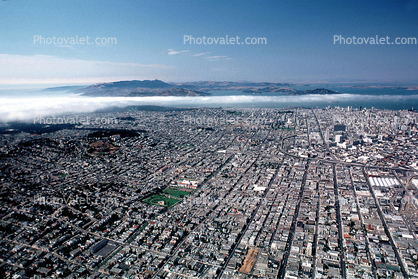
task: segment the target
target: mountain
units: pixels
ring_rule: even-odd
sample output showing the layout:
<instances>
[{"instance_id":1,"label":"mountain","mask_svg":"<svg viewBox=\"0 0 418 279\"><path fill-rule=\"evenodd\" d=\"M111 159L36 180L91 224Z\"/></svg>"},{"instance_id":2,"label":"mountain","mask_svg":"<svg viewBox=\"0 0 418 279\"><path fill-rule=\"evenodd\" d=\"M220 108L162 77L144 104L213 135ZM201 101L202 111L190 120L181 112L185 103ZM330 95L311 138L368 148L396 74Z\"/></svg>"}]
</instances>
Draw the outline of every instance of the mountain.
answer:
<instances>
[{"instance_id":1,"label":"mountain","mask_svg":"<svg viewBox=\"0 0 418 279\"><path fill-rule=\"evenodd\" d=\"M164 82L160 80L145 80L141 81L137 80L133 80L131 81L124 81L105 83L101 83L88 86L79 90L81 92L86 96L129 96L133 92L147 92L149 96L158 96L160 93L172 88L176 87L176 85L169 84Z\"/></svg>"},{"instance_id":2,"label":"mountain","mask_svg":"<svg viewBox=\"0 0 418 279\"><path fill-rule=\"evenodd\" d=\"M249 94L262 94L269 93L291 95L318 94L338 94L338 92L321 88L302 91L290 88L296 84L263 82L231 82L221 81L223 82L211 81L188 82L182 83L167 83L157 79L155 80L139 80L123 81L104 83L100 83L77 89L73 92L81 93L85 96L92 96L97 97L101 96L138 97L161 96L210 96L212 91L240 91ZM55 90L73 89L69 87L63 87L52 89L50 88L45 90Z\"/></svg>"},{"instance_id":3,"label":"mountain","mask_svg":"<svg viewBox=\"0 0 418 279\"><path fill-rule=\"evenodd\" d=\"M317 88L319 89L308 90L302 91L299 93L304 94L321 94L319 95L326 94L339 94L338 92L327 89L321 88Z\"/></svg>"},{"instance_id":4,"label":"mountain","mask_svg":"<svg viewBox=\"0 0 418 279\"><path fill-rule=\"evenodd\" d=\"M274 93L279 93L287 95L302 95L315 94L319 95L328 94L339 94L338 92L327 89L321 88L311 90L299 91L295 89L286 87L281 87L277 88L277 87L270 86L268 87L256 88L252 88L243 90L244 93L253 94Z\"/></svg>"},{"instance_id":5,"label":"mountain","mask_svg":"<svg viewBox=\"0 0 418 279\"><path fill-rule=\"evenodd\" d=\"M101 83L89 86L84 89L88 90L92 90L97 88L106 89L110 89L114 88L123 89L145 88L155 89L170 88L175 87L175 86L164 82L160 80L156 79L157 80L144 80L142 81L138 80L126 81L122 81L106 83Z\"/></svg>"},{"instance_id":6,"label":"mountain","mask_svg":"<svg viewBox=\"0 0 418 279\"><path fill-rule=\"evenodd\" d=\"M83 95L90 96L204 96L211 95L207 92L218 90L233 90L240 91L248 89L263 87L275 87L290 86L290 84L262 82L227 82L207 81L178 83L166 83L160 80L144 80L142 81L136 80L124 81L105 83L101 83L85 87L79 90Z\"/></svg>"},{"instance_id":7,"label":"mountain","mask_svg":"<svg viewBox=\"0 0 418 279\"><path fill-rule=\"evenodd\" d=\"M276 93L295 94L299 92L299 91L296 90L291 88L285 87L278 87L270 86L268 87L256 88L252 88L243 90L244 93L254 94L271 93Z\"/></svg>"},{"instance_id":8,"label":"mountain","mask_svg":"<svg viewBox=\"0 0 418 279\"><path fill-rule=\"evenodd\" d=\"M223 82L215 81L201 81L197 82L174 83L179 87L186 88L192 90L206 91L225 90L244 91L242 90L253 89L263 87L274 87L274 88L286 86L291 86L294 84L285 83L281 83L259 82L249 82L245 81L239 82L233 82L221 81Z\"/></svg>"},{"instance_id":9,"label":"mountain","mask_svg":"<svg viewBox=\"0 0 418 279\"><path fill-rule=\"evenodd\" d=\"M140 91L136 91L129 93L128 97L137 97L156 96L208 96L212 94L198 91L194 91L183 88L168 88L170 89L162 90L150 90L144 89Z\"/></svg>"}]
</instances>

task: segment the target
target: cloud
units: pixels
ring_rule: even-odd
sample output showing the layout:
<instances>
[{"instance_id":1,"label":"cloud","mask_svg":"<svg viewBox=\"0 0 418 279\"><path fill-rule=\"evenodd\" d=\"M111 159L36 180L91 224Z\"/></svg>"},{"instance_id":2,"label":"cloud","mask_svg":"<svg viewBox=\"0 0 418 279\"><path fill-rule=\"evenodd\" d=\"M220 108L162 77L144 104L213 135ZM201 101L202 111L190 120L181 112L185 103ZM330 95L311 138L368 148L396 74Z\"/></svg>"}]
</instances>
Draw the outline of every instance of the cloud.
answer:
<instances>
[{"instance_id":1,"label":"cloud","mask_svg":"<svg viewBox=\"0 0 418 279\"><path fill-rule=\"evenodd\" d=\"M188 50L176 51L172 49L168 49L168 55L178 55L176 54L186 53L190 51Z\"/></svg>"},{"instance_id":2,"label":"cloud","mask_svg":"<svg viewBox=\"0 0 418 279\"><path fill-rule=\"evenodd\" d=\"M101 81L104 78L109 78L113 81L117 79L124 79L127 77L135 77L138 79L146 79L165 78L166 72L172 69L172 66L157 64L127 63L104 61L98 61L75 59L70 59L47 55L24 55L0 54L0 84L54 83L70 81L84 83L89 80Z\"/></svg>"},{"instance_id":3,"label":"cloud","mask_svg":"<svg viewBox=\"0 0 418 279\"><path fill-rule=\"evenodd\" d=\"M228 56L208 56L210 57L206 57L206 59L218 59L225 58Z\"/></svg>"},{"instance_id":4,"label":"cloud","mask_svg":"<svg viewBox=\"0 0 418 279\"><path fill-rule=\"evenodd\" d=\"M206 55L211 53L213 52L209 52L197 53L195 54L189 53L189 50L186 50L176 51L172 49L168 49L168 54L170 55L174 55L181 54L189 56L198 57ZM225 55L220 56L220 55L217 56L215 55L206 57L202 58L205 59L209 61L229 60L233 59Z\"/></svg>"},{"instance_id":5,"label":"cloud","mask_svg":"<svg viewBox=\"0 0 418 279\"><path fill-rule=\"evenodd\" d=\"M210 61L228 60L229 60L233 59L228 57L229 56L224 55L220 56L209 56L204 58Z\"/></svg>"},{"instance_id":6,"label":"cloud","mask_svg":"<svg viewBox=\"0 0 418 279\"><path fill-rule=\"evenodd\" d=\"M210 52L202 52L204 53L200 53L192 55L193 56L197 56L195 57L199 56L201 56L212 53Z\"/></svg>"},{"instance_id":7,"label":"cloud","mask_svg":"<svg viewBox=\"0 0 418 279\"><path fill-rule=\"evenodd\" d=\"M75 48L71 45L55 45L53 46L58 47L65 48L73 49Z\"/></svg>"},{"instance_id":8,"label":"cloud","mask_svg":"<svg viewBox=\"0 0 418 279\"><path fill-rule=\"evenodd\" d=\"M66 93L66 96L43 96L33 92L27 95L32 97L0 97L0 121L27 120L32 121L36 117L50 117L56 115L74 113L88 113L96 110L114 106L124 107L130 105L153 105L179 107L221 107L225 107L230 106L235 107L273 107L314 106L341 105L345 106L363 102L377 104L398 103L399 105L412 103L418 101L418 95L372 95L350 94L322 95L310 95L290 96L286 95L278 96L261 96L245 95L217 96L191 97L113 97L84 97Z\"/></svg>"}]
</instances>

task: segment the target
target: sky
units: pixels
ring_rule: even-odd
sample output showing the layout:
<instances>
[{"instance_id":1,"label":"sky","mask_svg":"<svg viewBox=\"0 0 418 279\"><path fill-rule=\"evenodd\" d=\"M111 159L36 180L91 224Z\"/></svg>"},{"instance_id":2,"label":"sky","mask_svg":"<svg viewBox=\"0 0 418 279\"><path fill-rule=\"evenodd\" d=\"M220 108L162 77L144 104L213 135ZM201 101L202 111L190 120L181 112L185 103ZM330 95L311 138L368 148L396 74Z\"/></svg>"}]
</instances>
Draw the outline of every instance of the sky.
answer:
<instances>
[{"instance_id":1,"label":"sky","mask_svg":"<svg viewBox=\"0 0 418 279\"><path fill-rule=\"evenodd\" d=\"M46 0L27 1L21 0L0 0L0 85L50 85L89 84L125 80L159 79L168 82L180 82L210 80L219 81L316 82L386 82L417 83L418 63L418 44L395 44L395 38L418 38L418 1L363 0L359 1L200 1L168 1ZM336 36L343 38L363 38L363 44L342 44L333 41ZM365 39L388 37L390 44L364 44ZM226 37L239 38L240 44L219 44ZM262 38L262 44L244 44L245 38ZM211 38L212 44L197 44L202 37ZM186 36L195 38L195 43L184 42ZM88 36L90 44L82 43ZM78 45L73 41L78 37Z\"/></svg>"}]
</instances>

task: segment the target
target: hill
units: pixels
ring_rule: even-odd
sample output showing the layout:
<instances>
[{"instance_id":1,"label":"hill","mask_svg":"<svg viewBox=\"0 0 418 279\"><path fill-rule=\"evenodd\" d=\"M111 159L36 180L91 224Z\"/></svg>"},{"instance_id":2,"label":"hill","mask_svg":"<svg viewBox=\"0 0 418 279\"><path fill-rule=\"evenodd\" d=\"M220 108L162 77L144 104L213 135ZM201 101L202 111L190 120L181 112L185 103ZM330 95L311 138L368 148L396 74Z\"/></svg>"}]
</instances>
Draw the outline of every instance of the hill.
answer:
<instances>
[{"instance_id":1,"label":"hill","mask_svg":"<svg viewBox=\"0 0 418 279\"><path fill-rule=\"evenodd\" d=\"M85 96L101 97L105 96L114 97L139 97L162 96L209 96L214 91L240 91L249 94L263 94L268 93L290 95L323 94L338 94L338 92L322 88L302 91L290 87L296 84L263 82L228 82L208 81L177 83L167 83L157 79L155 80L141 80L121 81L105 83L100 83L77 89L73 92L81 93ZM45 90L59 90L72 89L72 87L62 87L58 88L49 88Z\"/></svg>"}]
</instances>

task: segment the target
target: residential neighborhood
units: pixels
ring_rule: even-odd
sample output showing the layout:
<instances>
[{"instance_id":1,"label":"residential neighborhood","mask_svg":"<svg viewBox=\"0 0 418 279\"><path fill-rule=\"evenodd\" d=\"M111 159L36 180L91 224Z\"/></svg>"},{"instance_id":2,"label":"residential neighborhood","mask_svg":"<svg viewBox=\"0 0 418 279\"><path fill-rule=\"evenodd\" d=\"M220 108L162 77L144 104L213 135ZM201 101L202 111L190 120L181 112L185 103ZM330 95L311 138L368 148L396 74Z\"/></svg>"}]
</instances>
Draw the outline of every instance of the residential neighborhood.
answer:
<instances>
[{"instance_id":1,"label":"residential neighborhood","mask_svg":"<svg viewBox=\"0 0 418 279\"><path fill-rule=\"evenodd\" d=\"M288 278L418 278L418 202L418 116L416 111L396 111L371 108L336 107L323 109L199 108L163 110L128 110L112 113L93 113L91 117L112 117L118 120L113 123L85 123L47 133L16 132L12 129L0 135L0 274L6 278Z\"/></svg>"}]
</instances>

